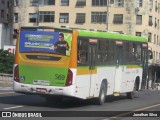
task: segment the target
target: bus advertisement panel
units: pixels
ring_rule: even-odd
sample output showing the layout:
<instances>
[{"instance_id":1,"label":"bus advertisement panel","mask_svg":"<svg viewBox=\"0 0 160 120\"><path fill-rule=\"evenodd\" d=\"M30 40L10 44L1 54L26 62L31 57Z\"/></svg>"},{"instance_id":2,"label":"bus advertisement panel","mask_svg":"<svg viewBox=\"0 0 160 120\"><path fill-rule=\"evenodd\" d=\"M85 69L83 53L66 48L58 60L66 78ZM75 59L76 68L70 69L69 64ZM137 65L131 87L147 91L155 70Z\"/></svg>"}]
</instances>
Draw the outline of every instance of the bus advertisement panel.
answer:
<instances>
[{"instance_id":1,"label":"bus advertisement panel","mask_svg":"<svg viewBox=\"0 0 160 120\"><path fill-rule=\"evenodd\" d=\"M71 41L71 34L56 32L37 31L21 31L20 34L20 38L19 51L20 53L27 52L40 52L53 53L57 53L65 55L70 55ZM63 40L61 39L64 38Z\"/></svg>"}]
</instances>

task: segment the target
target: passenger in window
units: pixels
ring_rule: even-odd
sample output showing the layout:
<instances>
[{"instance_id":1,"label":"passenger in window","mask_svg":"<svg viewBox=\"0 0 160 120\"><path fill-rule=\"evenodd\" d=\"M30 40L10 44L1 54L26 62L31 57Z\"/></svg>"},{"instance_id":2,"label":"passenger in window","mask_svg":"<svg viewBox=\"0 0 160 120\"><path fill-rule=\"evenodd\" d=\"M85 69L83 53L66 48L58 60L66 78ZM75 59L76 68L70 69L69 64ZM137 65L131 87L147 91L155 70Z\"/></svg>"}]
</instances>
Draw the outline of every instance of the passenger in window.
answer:
<instances>
[{"instance_id":1,"label":"passenger in window","mask_svg":"<svg viewBox=\"0 0 160 120\"><path fill-rule=\"evenodd\" d=\"M69 50L69 45L68 44L64 39L64 35L65 34L61 33L59 35L59 41L57 41L54 45L54 50L56 50L56 54L57 53L61 54L66 55L66 50Z\"/></svg>"},{"instance_id":2,"label":"passenger in window","mask_svg":"<svg viewBox=\"0 0 160 120\"><path fill-rule=\"evenodd\" d=\"M79 50L77 54L77 59L78 63L81 63L81 55Z\"/></svg>"}]
</instances>

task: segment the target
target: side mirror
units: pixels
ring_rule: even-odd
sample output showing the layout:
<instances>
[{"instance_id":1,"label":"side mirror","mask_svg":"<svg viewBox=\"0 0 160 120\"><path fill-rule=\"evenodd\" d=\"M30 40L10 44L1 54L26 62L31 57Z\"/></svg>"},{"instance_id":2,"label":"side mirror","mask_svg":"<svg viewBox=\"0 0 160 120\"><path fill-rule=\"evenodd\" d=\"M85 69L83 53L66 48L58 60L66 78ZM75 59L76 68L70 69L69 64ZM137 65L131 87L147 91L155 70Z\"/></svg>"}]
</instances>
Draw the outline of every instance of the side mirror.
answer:
<instances>
[{"instance_id":1,"label":"side mirror","mask_svg":"<svg viewBox=\"0 0 160 120\"><path fill-rule=\"evenodd\" d=\"M153 59L153 52L150 50L148 50L148 57L149 59Z\"/></svg>"}]
</instances>

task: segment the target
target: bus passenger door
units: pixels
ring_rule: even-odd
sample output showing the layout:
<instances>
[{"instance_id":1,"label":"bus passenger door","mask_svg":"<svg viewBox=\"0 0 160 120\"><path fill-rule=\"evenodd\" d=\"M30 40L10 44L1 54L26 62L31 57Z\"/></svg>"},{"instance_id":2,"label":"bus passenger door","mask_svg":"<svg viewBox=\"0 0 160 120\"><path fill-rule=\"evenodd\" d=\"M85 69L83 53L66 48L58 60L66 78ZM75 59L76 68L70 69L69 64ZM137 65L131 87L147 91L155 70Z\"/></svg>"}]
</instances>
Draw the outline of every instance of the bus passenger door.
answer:
<instances>
[{"instance_id":1,"label":"bus passenger door","mask_svg":"<svg viewBox=\"0 0 160 120\"><path fill-rule=\"evenodd\" d=\"M148 49L147 44L143 43L142 46L142 80L141 89L145 89L147 82L148 68L148 51L147 47Z\"/></svg>"},{"instance_id":2,"label":"bus passenger door","mask_svg":"<svg viewBox=\"0 0 160 120\"><path fill-rule=\"evenodd\" d=\"M95 87L94 89L95 85L96 73L97 72L96 68L97 70L96 65L96 57L97 53L96 55L97 48L97 44L90 44L89 47L89 64L90 78L90 83L89 87L90 85L89 92L89 96L93 96L94 95L94 91Z\"/></svg>"},{"instance_id":3,"label":"bus passenger door","mask_svg":"<svg viewBox=\"0 0 160 120\"><path fill-rule=\"evenodd\" d=\"M121 89L122 76L122 72L124 68L122 67L124 66L121 66L123 62L123 46L119 43L117 44L116 42L116 54L115 52L116 58L115 56L116 60L116 65L115 74L115 78L114 83L115 81L114 86L114 93L119 93ZM122 41L117 41L120 42Z\"/></svg>"}]
</instances>

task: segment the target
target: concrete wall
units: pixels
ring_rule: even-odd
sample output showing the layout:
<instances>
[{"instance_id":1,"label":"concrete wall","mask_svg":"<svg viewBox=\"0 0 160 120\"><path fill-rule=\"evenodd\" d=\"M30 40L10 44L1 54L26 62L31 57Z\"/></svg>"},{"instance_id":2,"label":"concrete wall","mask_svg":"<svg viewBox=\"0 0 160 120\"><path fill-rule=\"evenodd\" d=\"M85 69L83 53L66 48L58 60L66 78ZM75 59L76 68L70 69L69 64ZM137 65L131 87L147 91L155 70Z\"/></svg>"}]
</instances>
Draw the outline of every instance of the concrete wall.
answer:
<instances>
[{"instance_id":1,"label":"concrete wall","mask_svg":"<svg viewBox=\"0 0 160 120\"><path fill-rule=\"evenodd\" d=\"M13 80L12 75L8 74L1 74L0 72L0 87L9 87L13 86Z\"/></svg>"},{"instance_id":2,"label":"concrete wall","mask_svg":"<svg viewBox=\"0 0 160 120\"><path fill-rule=\"evenodd\" d=\"M8 26L6 25L8 24L0 23L0 49L3 49L4 47L4 45L10 45L10 30Z\"/></svg>"}]
</instances>

